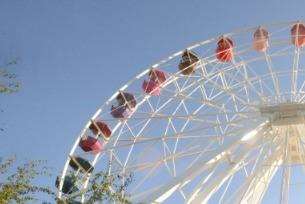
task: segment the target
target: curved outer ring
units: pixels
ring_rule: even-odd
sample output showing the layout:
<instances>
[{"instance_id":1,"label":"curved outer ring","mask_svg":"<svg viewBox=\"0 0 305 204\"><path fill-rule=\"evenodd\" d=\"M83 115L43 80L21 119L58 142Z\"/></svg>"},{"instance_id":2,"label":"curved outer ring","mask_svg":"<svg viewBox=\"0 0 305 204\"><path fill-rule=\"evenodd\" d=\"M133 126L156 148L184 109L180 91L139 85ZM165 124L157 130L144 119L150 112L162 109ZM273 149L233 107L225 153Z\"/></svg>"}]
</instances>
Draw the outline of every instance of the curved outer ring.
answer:
<instances>
[{"instance_id":1,"label":"curved outer ring","mask_svg":"<svg viewBox=\"0 0 305 204\"><path fill-rule=\"evenodd\" d=\"M119 92L119 91L123 91L127 89L133 82L139 79L149 72L151 68L156 68L181 55L185 49L192 50L196 48L216 41L219 37L215 37L207 40L201 41L175 53L153 65L143 71L124 85L110 97L108 99L93 115L88 121L85 126L81 131L74 143L67 157L62 173L60 177L60 181L58 191L58 199L62 198L62 194L61 190L63 186L63 181L68 169L70 158L74 153L78 145L81 138L86 131L90 127L91 121L96 119L102 111L103 107L110 104L115 98ZM226 34L218 35L219 36L225 35L226 36L233 36L239 34L246 33L250 31L253 31L258 28L257 27L248 27L243 29L239 29L232 32ZM275 26L274 27L280 26L289 25L299 22L300 21L290 21L288 22L283 22L261 25L268 28ZM89 173L84 184L82 189L86 189L90 178L90 174ZM141 105L145 100L152 95L146 95L138 104L137 106ZM94 167L100 154L97 154L94 158L92 165ZM114 133L121 123L119 120L113 130ZM174 75L174 76L180 73L178 70ZM84 202L84 195L82 198L82 202ZM167 80L166 84L172 81ZM171 79L174 80L176 79Z\"/></svg>"}]
</instances>

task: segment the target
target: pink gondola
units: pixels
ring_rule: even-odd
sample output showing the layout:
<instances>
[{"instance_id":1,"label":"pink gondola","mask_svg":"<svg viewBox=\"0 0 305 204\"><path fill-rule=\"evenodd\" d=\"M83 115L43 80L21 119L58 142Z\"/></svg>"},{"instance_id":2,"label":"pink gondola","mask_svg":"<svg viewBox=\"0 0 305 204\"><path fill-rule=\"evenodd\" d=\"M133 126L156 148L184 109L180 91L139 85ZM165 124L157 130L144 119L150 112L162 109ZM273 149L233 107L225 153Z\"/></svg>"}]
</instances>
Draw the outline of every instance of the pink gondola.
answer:
<instances>
[{"instance_id":1,"label":"pink gondola","mask_svg":"<svg viewBox=\"0 0 305 204\"><path fill-rule=\"evenodd\" d=\"M291 40L292 44L293 44L297 47L303 47L305 44L305 25L302 23L296 23L296 25L295 23L291 29Z\"/></svg>"},{"instance_id":2,"label":"pink gondola","mask_svg":"<svg viewBox=\"0 0 305 204\"><path fill-rule=\"evenodd\" d=\"M259 52L265 52L267 49L269 45L268 42L268 31L265 29L261 27L260 27L254 32L253 41L253 49Z\"/></svg>"},{"instance_id":3,"label":"pink gondola","mask_svg":"<svg viewBox=\"0 0 305 204\"><path fill-rule=\"evenodd\" d=\"M159 83L156 82L150 79L149 81L144 80L143 85L142 83L142 88L145 93L150 94L155 96L160 95L160 89L159 85L160 87Z\"/></svg>"},{"instance_id":4,"label":"pink gondola","mask_svg":"<svg viewBox=\"0 0 305 204\"><path fill-rule=\"evenodd\" d=\"M89 127L89 128L95 136L96 135L102 134L104 138L108 140L109 139L111 135L111 131L107 124L102 121L98 120L99 121L92 121L92 122Z\"/></svg>"},{"instance_id":5,"label":"pink gondola","mask_svg":"<svg viewBox=\"0 0 305 204\"><path fill-rule=\"evenodd\" d=\"M142 86L143 91L148 94L155 95L155 96L160 94L160 85L166 81L166 76L164 72L156 69L152 69L149 73L149 80L144 80Z\"/></svg>"},{"instance_id":6,"label":"pink gondola","mask_svg":"<svg viewBox=\"0 0 305 204\"><path fill-rule=\"evenodd\" d=\"M90 136L89 136L82 138L80 141L79 145L83 151L88 152L93 152L91 153L96 154L102 151L102 144L98 141L99 140L95 138Z\"/></svg>"},{"instance_id":7,"label":"pink gondola","mask_svg":"<svg viewBox=\"0 0 305 204\"><path fill-rule=\"evenodd\" d=\"M226 37L222 37L218 40L217 44L216 53L216 57L219 61L224 62L230 62L233 58L234 55L233 50L233 46L234 46L233 42L230 38Z\"/></svg>"}]
</instances>

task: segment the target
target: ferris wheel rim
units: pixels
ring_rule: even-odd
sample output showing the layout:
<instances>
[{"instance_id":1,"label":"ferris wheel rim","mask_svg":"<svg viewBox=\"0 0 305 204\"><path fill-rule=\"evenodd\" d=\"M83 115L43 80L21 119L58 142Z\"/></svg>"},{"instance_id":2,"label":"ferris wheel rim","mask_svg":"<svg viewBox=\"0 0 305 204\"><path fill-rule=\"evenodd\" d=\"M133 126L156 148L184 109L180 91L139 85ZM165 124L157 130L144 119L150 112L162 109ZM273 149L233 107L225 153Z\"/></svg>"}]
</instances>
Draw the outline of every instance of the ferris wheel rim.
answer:
<instances>
[{"instance_id":1,"label":"ferris wheel rim","mask_svg":"<svg viewBox=\"0 0 305 204\"><path fill-rule=\"evenodd\" d=\"M89 127L90 123L95 120L102 111L104 107L110 104L115 98L119 92L119 91L123 91L127 89L134 81L141 79L145 75L152 69L150 68L157 68L161 66L163 64L176 57L181 55L182 54L184 50L179 50L181 51L175 52L175 53L153 65L141 72L132 79L130 80L124 85L115 92L112 96L108 98L104 104L98 109L88 121L87 123L78 136L69 154L65 164L60 183L60 189L62 188L63 180L66 174L70 159L70 156L72 156L80 140L84 133ZM192 50L200 46L204 46L204 45L209 43L214 42L218 39L218 37L216 38L212 38L208 40L202 41L198 43L196 43L186 48L187 49ZM248 30L253 30L257 28L258 27L251 27L240 31L243 32L248 32ZM236 34L237 33L232 32L224 35L231 36L232 36ZM299 21L293 21L291 22L287 22L288 26L294 23ZM58 196L60 199L62 195L62 193L59 189ZM151 97L151 95L147 95L147 98L143 97L143 101L147 100L146 99ZM181 71L177 71L174 75L178 73L179 73L180 75ZM118 121L117 125L118 125L123 121ZM86 182L88 183L90 175L89 176ZM232 66L232 68L236 68L236 66ZM94 167L96 163L93 163L93 167ZM141 104L142 101L138 103ZM269 25L264 25L267 26ZM97 157L99 156L98 154ZM86 184L85 187L86 189Z\"/></svg>"}]
</instances>

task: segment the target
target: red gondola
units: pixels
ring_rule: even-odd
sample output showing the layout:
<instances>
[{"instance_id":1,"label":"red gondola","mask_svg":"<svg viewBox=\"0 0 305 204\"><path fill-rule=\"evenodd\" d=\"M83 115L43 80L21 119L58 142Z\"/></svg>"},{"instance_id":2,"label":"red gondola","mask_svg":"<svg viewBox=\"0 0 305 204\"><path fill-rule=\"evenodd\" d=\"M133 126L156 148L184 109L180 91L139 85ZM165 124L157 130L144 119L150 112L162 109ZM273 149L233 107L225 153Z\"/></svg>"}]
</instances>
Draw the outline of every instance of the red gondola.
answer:
<instances>
[{"instance_id":1,"label":"red gondola","mask_svg":"<svg viewBox=\"0 0 305 204\"><path fill-rule=\"evenodd\" d=\"M303 47L305 44L305 25L302 23L298 23L294 25L293 26L291 29L291 40L292 44L293 44L298 47Z\"/></svg>"},{"instance_id":2,"label":"red gondola","mask_svg":"<svg viewBox=\"0 0 305 204\"><path fill-rule=\"evenodd\" d=\"M233 46L234 46L233 42L230 38L226 37L222 37L218 40L217 44L216 53L216 57L219 61L224 62L230 62L233 58L234 55L233 50Z\"/></svg>"},{"instance_id":3,"label":"red gondola","mask_svg":"<svg viewBox=\"0 0 305 204\"><path fill-rule=\"evenodd\" d=\"M155 96L160 95L160 87L159 87L160 85L156 82L152 80L146 81L145 79L142 85L142 88L145 93L150 94Z\"/></svg>"},{"instance_id":4,"label":"red gondola","mask_svg":"<svg viewBox=\"0 0 305 204\"><path fill-rule=\"evenodd\" d=\"M166 81L166 76L164 72L160 70L156 69L152 69L149 73L149 75L150 79L160 84Z\"/></svg>"},{"instance_id":5,"label":"red gondola","mask_svg":"<svg viewBox=\"0 0 305 204\"><path fill-rule=\"evenodd\" d=\"M253 41L253 49L254 49L259 52L263 52L266 51L269 45L268 44L268 31L265 29L261 27L260 27L254 32Z\"/></svg>"},{"instance_id":6,"label":"red gondola","mask_svg":"<svg viewBox=\"0 0 305 204\"><path fill-rule=\"evenodd\" d=\"M81 147L83 151L87 152L91 152L95 154L97 154L102 151L102 144L98 141L99 140L95 138L90 136L89 136L82 138L80 141L79 146Z\"/></svg>"},{"instance_id":7,"label":"red gondola","mask_svg":"<svg viewBox=\"0 0 305 204\"><path fill-rule=\"evenodd\" d=\"M185 50L182 55L182 58L180 62L178 67L182 74L187 75L189 75L195 72L196 64L199 60L199 58L195 52L187 50Z\"/></svg>"},{"instance_id":8,"label":"red gondola","mask_svg":"<svg viewBox=\"0 0 305 204\"><path fill-rule=\"evenodd\" d=\"M89 128L92 132L95 135L99 135L101 133L104 137L105 139L109 139L111 135L111 131L107 124L102 121L98 120L99 121L92 121L92 122L89 127Z\"/></svg>"},{"instance_id":9,"label":"red gondola","mask_svg":"<svg viewBox=\"0 0 305 204\"><path fill-rule=\"evenodd\" d=\"M152 69L149 73L149 79L148 81L144 80L142 86L143 91L149 94L154 95L159 95L160 93L160 85L164 82L166 81L166 77L165 73L161 71L156 69Z\"/></svg>"}]
</instances>

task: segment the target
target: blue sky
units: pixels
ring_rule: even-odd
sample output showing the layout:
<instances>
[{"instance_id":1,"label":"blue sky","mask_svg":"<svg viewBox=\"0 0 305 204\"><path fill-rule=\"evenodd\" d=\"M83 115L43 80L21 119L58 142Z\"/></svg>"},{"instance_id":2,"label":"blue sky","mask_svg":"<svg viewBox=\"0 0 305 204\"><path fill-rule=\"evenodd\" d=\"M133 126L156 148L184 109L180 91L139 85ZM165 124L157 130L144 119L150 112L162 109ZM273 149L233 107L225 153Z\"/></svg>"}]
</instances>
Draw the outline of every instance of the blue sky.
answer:
<instances>
[{"instance_id":1,"label":"blue sky","mask_svg":"<svg viewBox=\"0 0 305 204\"><path fill-rule=\"evenodd\" d=\"M22 84L21 92L7 96L0 96L0 107L5 110L0 116L0 123L6 131L1 132L0 154L5 156L15 154L21 159L30 158L48 160L50 166L54 167L54 176L61 171L68 153L77 135L88 119L103 102L115 91L126 82L142 70L157 61L195 42L247 26L255 26L263 23L304 19L304 1L277 1L273 0L265 1L215 1L211 0L177 1L138 1L133 0L125 1L88 1L6 0L0 0L0 63L15 57L20 58L18 65L12 69L17 75Z\"/></svg>"}]
</instances>

